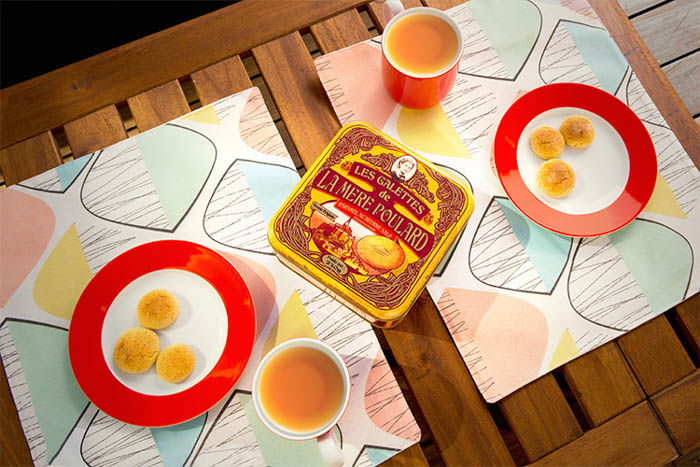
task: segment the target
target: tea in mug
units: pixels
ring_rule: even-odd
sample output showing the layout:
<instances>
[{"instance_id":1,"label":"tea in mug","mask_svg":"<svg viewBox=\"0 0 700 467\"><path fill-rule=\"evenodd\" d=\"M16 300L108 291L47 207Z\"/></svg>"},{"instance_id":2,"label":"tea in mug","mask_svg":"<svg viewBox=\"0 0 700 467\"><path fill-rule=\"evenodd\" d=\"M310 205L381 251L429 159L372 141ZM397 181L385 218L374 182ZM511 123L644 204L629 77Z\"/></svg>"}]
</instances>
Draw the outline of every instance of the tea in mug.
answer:
<instances>
[{"instance_id":1,"label":"tea in mug","mask_svg":"<svg viewBox=\"0 0 700 467\"><path fill-rule=\"evenodd\" d=\"M262 370L259 381L259 394L263 409L273 422L291 431L304 433L313 432L321 428L334 418L343 403L344 393L344 381L340 370L334 361L323 352L315 348L299 346L280 351L270 359Z\"/></svg>"},{"instance_id":2,"label":"tea in mug","mask_svg":"<svg viewBox=\"0 0 700 467\"><path fill-rule=\"evenodd\" d=\"M386 50L394 64L402 71L419 75L430 75L442 71L449 66L459 52L458 47L459 42L455 31L451 25L439 17L429 14L410 14L400 19L390 27L389 31L385 34Z\"/></svg>"}]
</instances>

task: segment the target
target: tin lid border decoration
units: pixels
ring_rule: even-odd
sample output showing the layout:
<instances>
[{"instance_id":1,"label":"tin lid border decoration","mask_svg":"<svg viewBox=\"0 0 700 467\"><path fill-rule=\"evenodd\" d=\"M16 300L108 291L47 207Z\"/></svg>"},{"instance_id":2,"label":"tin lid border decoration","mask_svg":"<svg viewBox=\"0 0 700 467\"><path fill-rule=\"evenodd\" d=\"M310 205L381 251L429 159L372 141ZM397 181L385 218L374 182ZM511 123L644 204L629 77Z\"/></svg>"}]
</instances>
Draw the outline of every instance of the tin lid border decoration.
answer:
<instances>
[{"instance_id":1,"label":"tin lid border decoration","mask_svg":"<svg viewBox=\"0 0 700 467\"><path fill-rule=\"evenodd\" d=\"M424 159L365 122L355 122L344 126L330 142L270 222L268 237L273 248L289 267L322 286L325 290L375 326L392 327L401 321L417 298L448 249L463 229L474 208L473 196L470 190ZM358 253L358 243L348 225L351 221L379 237L389 238L398 245L396 266L381 269L366 262ZM331 251L320 246L316 236L321 226L333 222L332 227L345 243L345 249ZM414 159L405 176L395 172L399 159L408 156ZM335 222L334 208L346 219L342 226ZM329 210L323 204L330 201L333 207Z\"/></svg>"}]
</instances>

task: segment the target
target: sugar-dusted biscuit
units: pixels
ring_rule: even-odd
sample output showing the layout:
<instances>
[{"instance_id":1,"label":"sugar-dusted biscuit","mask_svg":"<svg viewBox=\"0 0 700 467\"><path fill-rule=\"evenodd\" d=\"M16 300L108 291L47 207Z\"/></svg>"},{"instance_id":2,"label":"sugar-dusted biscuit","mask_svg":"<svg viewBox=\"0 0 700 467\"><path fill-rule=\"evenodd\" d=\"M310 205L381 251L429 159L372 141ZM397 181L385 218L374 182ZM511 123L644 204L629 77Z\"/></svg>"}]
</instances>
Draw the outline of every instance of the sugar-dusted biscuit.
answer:
<instances>
[{"instance_id":1,"label":"sugar-dusted biscuit","mask_svg":"<svg viewBox=\"0 0 700 467\"><path fill-rule=\"evenodd\" d=\"M537 182L540 189L543 193L551 197L558 198L565 196L573 190L575 183L575 173L572 167L564 161L557 159L553 159L543 163L537 173Z\"/></svg>"},{"instance_id":2,"label":"sugar-dusted biscuit","mask_svg":"<svg viewBox=\"0 0 700 467\"><path fill-rule=\"evenodd\" d=\"M588 118L581 116L571 116L564 120L560 127L560 131L568 145L573 148L584 148L589 146L592 142L595 136L595 130L593 124Z\"/></svg>"},{"instance_id":3,"label":"sugar-dusted biscuit","mask_svg":"<svg viewBox=\"0 0 700 467\"><path fill-rule=\"evenodd\" d=\"M137 317L140 324L145 327L151 329L161 329L165 328L173 323L179 314L179 304L176 298L170 291L163 289L155 289L145 294L139 301L137 307Z\"/></svg>"},{"instance_id":4,"label":"sugar-dusted biscuit","mask_svg":"<svg viewBox=\"0 0 700 467\"><path fill-rule=\"evenodd\" d=\"M182 381L188 377L193 371L195 364L195 356L190 347L184 344L173 344L162 350L158 357L156 364L156 371L160 378L169 383L177 383Z\"/></svg>"},{"instance_id":5,"label":"sugar-dusted biscuit","mask_svg":"<svg viewBox=\"0 0 700 467\"><path fill-rule=\"evenodd\" d=\"M362 238L357 241L356 250L358 257L364 262L373 268L380 270L389 270L397 268L403 264L405 257L405 253L398 243L386 237L378 235L371 235Z\"/></svg>"},{"instance_id":6,"label":"sugar-dusted biscuit","mask_svg":"<svg viewBox=\"0 0 700 467\"><path fill-rule=\"evenodd\" d=\"M530 136L530 145L534 153L541 158L547 160L560 156L565 148L565 141L563 135L557 130L548 126L542 126L535 129Z\"/></svg>"},{"instance_id":7,"label":"sugar-dusted biscuit","mask_svg":"<svg viewBox=\"0 0 700 467\"><path fill-rule=\"evenodd\" d=\"M135 327L127 330L119 337L115 345L113 354L115 362L120 369L127 373L142 373L148 370L156 360L160 346L159 339L156 333L152 330L139 327Z\"/></svg>"}]
</instances>

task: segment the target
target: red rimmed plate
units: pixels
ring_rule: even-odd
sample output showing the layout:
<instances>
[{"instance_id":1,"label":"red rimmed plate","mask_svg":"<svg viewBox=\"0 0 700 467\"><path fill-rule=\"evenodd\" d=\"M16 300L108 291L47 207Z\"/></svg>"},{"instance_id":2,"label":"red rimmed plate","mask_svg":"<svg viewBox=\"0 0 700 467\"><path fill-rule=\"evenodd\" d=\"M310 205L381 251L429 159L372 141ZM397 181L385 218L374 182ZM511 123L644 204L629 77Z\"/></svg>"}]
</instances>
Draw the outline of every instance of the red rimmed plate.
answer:
<instances>
[{"instance_id":1,"label":"red rimmed plate","mask_svg":"<svg viewBox=\"0 0 700 467\"><path fill-rule=\"evenodd\" d=\"M106 414L129 424L151 427L174 425L194 418L213 407L231 390L245 369L254 344L255 334L255 312L251 295L241 276L225 258L207 247L186 241L164 240L138 246L118 256L99 271L84 290L76 306L71 322L68 339L70 361L76 380L87 397ZM112 352L117 338L126 329L139 325L136 316L136 304L145 291L165 287L177 296L181 308L177 321L167 328L157 331L162 349L169 344L186 343L194 350L196 359L195 371L184 381L173 385L160 380L153 368L142 374L130 375L120 371L113 362Z\"/></svg>"},{"instance_id":2,"label":"red rimmed plate","mask_svg":"<svg viewBox=\"0 0 700 467\"><path fill-rule=\"evenodd\" d=\"M496 132L494 158L497 173L509 198L528 218L545 228L561 234L577 237L586 237L603 235L619 229L635 219L647 204L653 192L657 175L657 161L653 143L644 125L632 110L619 99L597 88L577 83L557 83L535 89L521 96L505 113ZM584 149L573 149L567 146L560 158L571 165L576 173L575 189L566 197L557 199L548 197L539 191L536 184L536 173L543 161L532 152L529 145L529 135L537 127L545 125L557 128L565 118L572 115L583 115L591 120L596 130L596 137L591 145Z\"/></svg>"}]
</instances>

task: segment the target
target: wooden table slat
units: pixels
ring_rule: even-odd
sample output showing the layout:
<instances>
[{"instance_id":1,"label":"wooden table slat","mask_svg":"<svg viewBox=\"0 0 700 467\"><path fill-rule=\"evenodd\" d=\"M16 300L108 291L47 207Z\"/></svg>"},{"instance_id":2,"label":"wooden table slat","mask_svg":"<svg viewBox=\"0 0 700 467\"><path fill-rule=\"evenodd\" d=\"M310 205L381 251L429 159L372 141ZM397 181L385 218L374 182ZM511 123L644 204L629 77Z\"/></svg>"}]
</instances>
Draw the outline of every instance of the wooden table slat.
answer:
<instances>
[{"instance_id":1,"label":"wooden table slat","mask_svg":"<svg viewBox=\"0 0 700 467\"><path fill-rule=\"evenodd\" d=\"M651 395L694 371L694 365L665 316L661 315L620 337L617 341L620 347L646 394Z\"/></svg>"},{"instance_id":2,"label":"wooden table slat","mask_svg":"<svg viewBox=\"0 0 700 467\"><path fill-rule=\"evenodd\" d=\"M127 138L127 133L116 106L110 105L64 125L64 130L74 157L78 157L95 151Z\"/></svg>"},{"instance_id":3,"label":"wooden table slat","mask_svg":"<svg viewBox=\"0 0 700 467\"><path fill-rule=\"evenodd\" d=\"M253 49L253 54L267 86L282 117L304 165L308 167L322 151L336 132L339 125L315 69L313 62L298 32L293 33Z\"/></svg>"},{"instance_id":4,"label":"wooden table slat","mask_svg":"<svg viewBox=\"0 0 700 467\"><path fill-rule=\"evenodd\" d=\"M700 50L699 50L677 61L667 65L662 68L664 72L692 115L700 114L700 77ZM700 46L700 41L697 45Z\"/></svg>"},{"instance_id":5,"label":"wooden table slat","mask_svg":"<svg viewBox=\"0 0 700 467\"><path fill-rule=\"evenodd\" d=\"M691 349L695 356L698 356L700 345L700 294L697 294L675 307L676 313L677 321L685 338L690 345Z\"/></svg>"},{"instance_id":6,"label":"wooden table slat","mask_svg":"<svg viewBox=\"0 0 700 467\"><path fill-rule=\"evenodd\" d=\"M564 365L563 369L566 380L571 388L587 419L593 426L597 426L639 402L644 399L644 394L618 346L615 342L610 342Z\"/></svg>"},{"instance_id":7,"label":"wooden table slat","mask_svg":"<svg viewBox=\"0 0 700 467\"><path fill-rule=\"evenodd\" d=\"M617 0L627 16L629 16L640 12L646 9L648 9L663 3L667 0Z\"/></svg>"},{"instance_id":8,"label":"wooden table slat","mask_svg":"<svg viewBox=\"0 0 700 467\"><path fill-rule=\"evenodd\" d=\"M700 43L700 3L696 0L674 0L644 13L632 19L632 23L642 37L645 43L657 61L662 64L696 49Z\"/></svg>"},{"instance_id":9,"label":"wooden table slat","mask_svg":"<svg viewBox=\"0 0 700 467\"><path fill-rule=\"evenodd\" d=\"M196 89L201 103L204 105L214 102L225 97L251 87L253 87L246 70L239 56L234 56L191 74L191 77Z\"/></svg>"},{"instance_id":10,"label":"wooden table slat","mask_svg":"<svg viewBox=\"0 0 700 467\"><path fill-rule=\"evenodd\" d=\"M514 462L473 380L469 374L458 351L440 315L428 293L424 291L406 317L398 327L383 332L397 362L400 366L429 426L442 457L448 465L509 465Z\"/></svg>"},{"instance_id":11,"label":"wooden table slat","mask_svg":"<svg viewBox=\"0 0 700 467\"><path fill-rule=\"evenodd\" d=\"M2 168L5 184L9 186L58 166L63 162L56 142L51 132L47 131L38 135L5 148L0 151L0 167Z\"/></svg>"},{"instance_id":12,"label":"wooden table slat","mask_svg":"<svg viewBox=\"0 0 700 467\"><path fill-rule=\"evenodd\" d=\"M184 93L177 80L174 80L127 99L127 102L136 123L137 128L142 132L169 121L189 112L190 108L185 97Z\"/></svg>"},{"instance_id":13,"label":"wooden table slat","mask_svg":"<svg viewBox=\"0 0 700 467\"><path fill-rule=\"evenodd\" d=\"M696 369L694 372L665 390L652 397L652 403L679 450L684 454L700 447L700 407L698 403L700 399L700 370Z\"/></svg>"},{"instance_id":14,"label":"wooden table slat","mask_svg":"<svg viewBox=\"0 0 700 467\"><path fill-rule=\"evenodd\" d=\"M659 465L670 463L677 455L676 451L648 402L645 401L602 425L587 432L581 437L569 444L548 455L533 465Z\"/></svg>"},{"instance_id":15,"label":"wooden table slat","mask_svg":"<svg viewBox=\"0 0 700 467\"><path fill-rule=\"evenodd\" d=\"M368 0L335 0L331 2L314 2L311 8L307 0L245 0L51 72L4 89L0 95L0 139L3 147L50 129L109 105L117 103L167 81L185 76L195 71L274 39L293 32L341 12L365 3Z\"/></svg>"},{"instance_id":16,"label":"wooden table slat","mask_svg":"<svg viewBox=\"0 0 700 467\"><path fill-rule=\"evenodd\" d=\"M350 10L346 12L311 26L310 29L315 41L318 45L322 53L327 53L347 47L371 38L371 35L357 10Z\"/></svg>"},{"instance_id":17,"label":"wooden table slat","mask_svg":"<svg viewBox=\"0 0 700 467\"><path fill-rule=\"evenodd\" d=\"M545 375L502 400L499 405L509 424L515 433L529 460L533 461L581 436L583 432L555 379L551 373Z\"/></svg>"}]
</instances>

